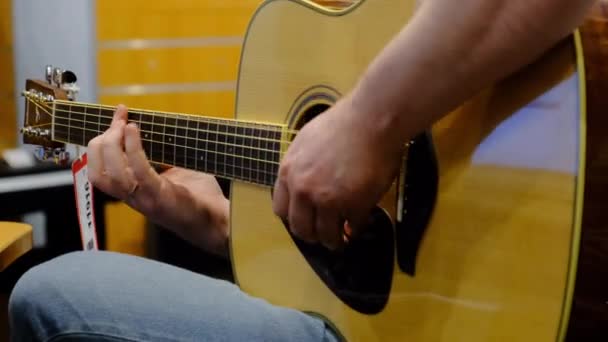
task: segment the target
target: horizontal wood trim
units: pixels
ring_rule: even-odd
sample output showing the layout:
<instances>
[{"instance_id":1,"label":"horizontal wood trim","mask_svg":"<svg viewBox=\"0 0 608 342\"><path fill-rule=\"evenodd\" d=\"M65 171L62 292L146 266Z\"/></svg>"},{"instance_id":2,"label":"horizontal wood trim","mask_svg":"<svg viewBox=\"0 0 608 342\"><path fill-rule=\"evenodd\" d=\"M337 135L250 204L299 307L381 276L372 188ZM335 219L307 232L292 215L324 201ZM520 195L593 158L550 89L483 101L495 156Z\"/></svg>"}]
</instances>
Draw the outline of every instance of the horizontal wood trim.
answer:
<instances>
[{"instance_id":1,"label":"horizontal wood trim","mask_svg":"<svg viewBox=\"0 0 608 342\"><path fill-rule=\"evenodd\" d=\"M106 40L129 39L198 37L205 36L222 36L243 35L251 17L261 0L187 0L165 1L144 1L140 0L118 1L104 1L96 1L98 20L97 25L98 39L102 41Z\"/></svg>"},{"instance_id":2,"label":"horizontal wood trim","mask_svg":"<svg viewBox=\"0 0 608 342\"><path fill-rule=\"evenodd\" d=\"M191 48L223 46L241 47L244 38L241 36L209 36L207 37L168 38L162 39L134 39L108 40L99 42L97 46L99 50L130 50L153 49L176 48Z\"/></svg>"},{"instance_id":3,"label":"horizontal wood trim","mask_svg":"<svg viewBox=\"0 0 608 342\"><path fill-rule=\"evenodd\" d=\"M107 86L133 84L182 83L232 81L236 80L241 46L221 46L219 47L181 48L134 50L106 50L98 52L98 82L101 87Z\"/></svg>"},{"instance_id":4,"label":"horizontal wood trim","mask_svg":"<svg viewBox=\"0 0 608 342\"><path fill-rule=\"evenodd\" d=\"M107 105L113 105L124 104L129 107L134 108L195 114L230 118L234 116L234 110L235 92L231 91L224 91L220 92L208 92L204 93L198 92L170 94L139 95L137 96L120 95L114 96L100 96L100 103Z\"/></svg>"},{"instance_id":5,"label":"horizontal wood trim","mask_svg":"<svg viewBox=\"0 0 608 342\"><path fill-rule=\"evenodd\" d=\"M114 86L101 87L98 94L104 96L114 96L127 95L131 96L169 93L173 94L180 93L205 92L232 91L236 91L236 81L226 81L222 82L204 82L182 83L141 84L120 85Z\"/></svg>"}]
</instances>

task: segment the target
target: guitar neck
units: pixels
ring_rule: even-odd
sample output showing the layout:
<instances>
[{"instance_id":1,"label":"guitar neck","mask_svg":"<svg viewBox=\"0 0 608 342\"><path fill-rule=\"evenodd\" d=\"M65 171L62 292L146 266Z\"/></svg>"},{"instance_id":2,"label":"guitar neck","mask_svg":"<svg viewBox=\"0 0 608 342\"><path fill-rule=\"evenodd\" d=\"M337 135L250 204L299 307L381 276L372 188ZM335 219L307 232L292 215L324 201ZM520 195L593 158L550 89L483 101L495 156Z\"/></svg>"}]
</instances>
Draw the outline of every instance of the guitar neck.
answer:
<instances>
[{"instance_id":1,"label":"guitar neck","mask_svg":"<svg viewBox=\"0 0 608 342\"><path fill-rule=\"evenodd\" d=\"M245 122L234 120L183 114L166 113L143 110L129 110L128 121L136 123L140 130L143 147L150 161L154 163L179 167L200 171L224 178L244 181L266 186L272 186L276 180L285 132L285 126L269 124ZM89 141L106 131L110 126L116 107L89 104L67 101L55 101L53 105L52 140L83 146L87 145Z\"/></svg>"}]
</instances>

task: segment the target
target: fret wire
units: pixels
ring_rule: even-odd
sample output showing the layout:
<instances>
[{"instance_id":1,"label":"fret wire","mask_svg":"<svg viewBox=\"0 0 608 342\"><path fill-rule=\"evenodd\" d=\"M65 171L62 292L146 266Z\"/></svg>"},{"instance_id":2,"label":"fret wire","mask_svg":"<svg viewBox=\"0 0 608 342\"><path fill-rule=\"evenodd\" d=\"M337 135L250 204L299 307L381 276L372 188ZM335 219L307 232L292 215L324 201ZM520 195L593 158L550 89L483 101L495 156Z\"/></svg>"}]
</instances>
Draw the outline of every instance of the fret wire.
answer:
<instances>
[{"instance_id":1,"label":"fret wire","mask_svg":"<svg viewBox=\"0 0 608 342\"><path fill-rule=\"evenodd\" d=\"M94 108L98 110L98 115L91 115L91 113L84 112L85 117L90 116L94 117L97 116L97 124L98 130L93 129L89 128L90 127L83 123L83 127L76 127L72 125L67 125L68 129L72 130L80 128L84 132L93 132L96 134L103 134L102 125L102 117L107 117L108 121L112 121L112 108L105 108L108 110L107 115L102 115L103 106L98 105ZM262 181L258 176L258 182L252 182L251 171L256 171L249 168L243 168L242 166L238 166L234 165L236 169L241 169L240 172L244 169L248 170L250 176L249 178L241 176L241 180L252 183L257 184L264 183L262 184L272 186L272 177L277 175L271 172L270 175L271 177L269 181L264 180ZM277 131L264 129L263 125L260 125L256 123L242 122L241 121L240 126L235 126L236 130L240 127L244 129L246 127L256 127L252 129L259 129L258 133L264 132L268 134L277 133L281 133ZM279 171L278 170L278 162L271 162L275 159L280 160L279 155L281 151L273 151L279 154L274 154L274 158L271 160L261 160L258 158L247 158L247 156L240 156L244 159L238 159L241 160L255 160L259 163L260 161L264 163L269 163L274 166L270 169L277 169L275 172ZM38 106L48 115L52 116L53 120L50 124L44 124L40 126L49 125L52 127L55 120L59 115L52 114L48 112L48 107L43 107L36 103L34 103ZM195 163L199 162L198 161L198 148L192 148L186 144L182 145L176 144L178 146L183 146L185 151L188 149L194 149L197 154L195 157ZM269 142L272 141L271 145L280 144L281 137L280 136L278 141L276 138L268 139ZM83 122L87 120L81 120L75 119L71 116L67 117L69 124L71 121L78 122ZM197 123L197 130L200 129L200 122L214 122L207 120L195 120ZM71 134L70 136L66 137L65 142L70 143L73 141L71 136L75 134ZM268 165L264 165L264 171L256 170L264 173L268 173L267 166ZM149 114L136 112L131 114L143 115L147 115ZM256 140L251 143L257 143L258 147L262 141ZM241 146L246 150L251 148L250 146L245 145ZM77 115L80 112L73 110L69 110ZM150 162L156 164L161 164L151 159ZM64 110L58 110L57 113L62 112L67 112ZM55 104L54 102L52 110L55 111ZM66 127L66 125L59 124L58 126ZM150 147L153 140L149 140ZM239 134L236 134L234 136L238 138ZM196 145L198 146L198 139L194 139L197 141ZM239 178L232 175L231 178ZM104 125L109 127L110 123ZM189 155L184 156L191 159ZM251 138L251 135L248 135L247 138ZM136 122L141 120L131 120ZM239 154L234 154L234 156L239 156ZM55 130L53 130L53 135L55 134ZM83 137L86 139L86 133ZM185 138L191 140L191 137ZM238 144L234 144L232 145L239 146ZM29 105L30 101L27 101L28 105ZM69 102L68 105L73 106ZM207 143L209 139L205 139ZM222 175L225 176L231 176L229 175ZM88 108L92 108L94 107L86 107ZM243 175L242 171L240 175ZM66 133L64 132L58 132L61 133ZM269 152L274 152L272 151L266 151ZM217 165L215 167L217 170Z\"/></svg>"},{"instance_id":2,"label":"fret wire","mask_svg":"<svg viewBox=\"0 0 608 342\"><path fill-rule=\"evenodd\" d=\"M286 132L297 133L297 130L287 129L281 125L249 121L243 121L224 119L216 118L205 116L181 113L165 112L157 112L143 109L131 108L128 112L134 112L147 113L153 116L171 115L184 116L190 116L212 123L224 123L228 125L242 125L246 126L248 124L263 125L269 127L271 131L278 132ZM56 100L51 102L45 102L46 106L50 103L72 103L80 107L84 108L92 106L104 108L113 112L117 109L115 107L97 104L90 104L82 102L77 102L61 100Z\"/></svg>"},{"instance_id":3,"label":"fret wire","mask_svg":"<svg viewBox=\"0 0 608 342\"><path fill-rule=\"evenodd\" d=\"M227 174L219 172L216 173L216 175L225 176L236 179L240 179L240 178L237 177L233 174ZM150 160L149 161L149 162L154 163L166 165L171 165L169 164L163 163L158 161ZM60 142L65 143L71 143L67 140L59 139L56 141ZM245 180L247 179L242 179L240 180ZM255 182L258 183L262 183L260 182ZM223 164L221 163L220 163L218 164ZM261 172L263 172L262 170Z\"/></svg>"},{"instance_id":4,"label":"fret wire","mask_svg":"<svg viewBox=\"0 0 608 342\"><path fill-rule=\"evenodd\" d=\"M173 164L187 166L192 157L188 150L194 150L196 154L194 156L195 168L198 169L198 149L191 146L192 136L189 130L195 130L188 120L197 121L196 131L201 130L200 123L211 123L214 129L204 129L204 134L208 137L204 140L208 147L212 141L219 151L211 152L208 148L203 151L207 153L213 153L213 158L204 158L208 168L212 166L216 174L227 175L249 181L255 179L259 182L271 184L273 173L268 171L276 168L261 163L271 163L271 165L278 165L274 160L280 160L280 150L271 151L268 147L274 148L276 144L280 146L281 135L277 136L278 131L267 129L271 126L253 123L241 123L237 125L227 125L215 120L204 120L182 116L185 124L167 125L168 116L162 116L163 123L151 121L153 126L162 126L164 132L160 133L160 127L148 131L163 137L163 143L158 139L141 139L152 144L155 140L166 145L167 127L177 128L171 136L175 139L173 147ZM99 114L95 115L87 111L81 112L84 120L77 119L77 115L68 115L68 141L73 141L75 136L85 143L89 136L84 132L94 132L101 135L104 125L102 121L102 106L96 106ZM75 123L84 123L97 115L97 132L86 123L81 127ZM249 158L243 155L248 150L256 150L263 158ZM251 160L256 162L258 169L245 167L240 163L244 160ZM77 106L70 105L68 112L79 114ZM247 127L251 127L252 135L247 135L242 132ZM184 150L183 159L178 154L177 147ZM209 132L214 132L215 140L209 138ZM165 160L170 157L170 153L162 153ZM252 177L252 171L258 171L258 177ZM270 178L266 177L262 178L262 174L270 174ZM152 117L162 117L153 112ZM67 112L60 108L57 112ZM112 113L107 113L110 121ZM195 139L197 148L199 139ZM147 114L135 112L130 114ZM142 129L142 133L146 133L146 129Z\"/></svg>"},{"instance_id":5,"label":"fret wire","mask_svg":"<svg viewBox=\"0 0 608 342\"><path fill-rule=\"evenodd\" d=\"M196 130L191 130L191 120L187 120L186 138L191 138L191 134L196 134ZM186 167L192 169L188 163L189 159L193 159L189 157L189 153L188 149L184 148L185 161ZM196 149L194 152L194 160L195 164L193 165L195 170L197 169L196 166L196 159L198 158ZM191 140L187 139L184 141L186 142L185 146L191 147ZM194 148L196 148L196 140L194 143Z\"/></svg>"},{"instance_id":6,"label":"fret wire","mask_svg":"<svg viewBox=\"0 0 608 342\"><path fill-rule=\"evenodd\" d=\"M82 144L82 146L86 146L85 139L86 141L86 136L85 131L83 131ZM85 109L84 112L84 121L83 126L86 125L87 119L86 121L86 116L87 114Z\"/></svg>"},{"instance_id":7,"label":"fret wire","mask_svg":"<svg viewBox=\"0 0 608 342\"><path fill-rule=\"evenodd\" d=\"M260 128L258 129L263 129L270 132L279 132L272 129L268 129L268 127L272 127L273 126L259 123L261 124L253 124L258 126ZM240 127L238 125L242 125L246 123L241 122L236 125L235 125L234 123L236 123L239 121L235 121L235 122L230 124L226 123L221 123L221 121L217 121L222 125L236 127ZM276 140L268 139L274 142L282 141L284 140ZM74 111L70 111L70 112L75 114L79 114L79 112ZM131 111L128 113L138 113L136 112L131 112ZM249 136L243 136L242 137L246 138ZM238 136L235 134L230 134L236 136ZM63 112L67 112L64 109ZM158 116L162 116L160 115L155 115ZM182 116L186 116L188 115L184 115ZM204 121L206 120L202 120L200 121ZM278 138L281 139L283 138Z\"/></svg>"},{"instance_id":8,"label":"fret wire","mask_svg":"<svg viewBox=\"0 0 608 342\"><path fill-rule=\"evenodd\" d=\"M278 164L278 163L273 161L256 159L248 157L240 156L232 154L228 154L229 155L234 157L243 158L256 161L259 162L265 163ZM226 154L226 153L221 152L204 150L206 152L204 153L220 154L218 155ZM58 128L61 127L67 127L67 125L59 124L57 124ZM60 142L72 143L69 138L65 139L69 141L62 141ZM184 147L190 149L194 149L194 148L186 146L178 146L179 148ZM104 132L96 132L100 134ZM147 140L141 139L143 140L141 141L149 141Z\"/></svg>"},{"instance_id":9,"label":"fret wire","mask_svg":"<svg viewBox=\"0 0 608 342\"><path fill-rule=\"evenodd\" d=\"M246 135L242 136L239 137L243 138L252 139L262 140L266 142L270 142L277 143L280 141L268 138L260 137L254 137ZM157 132L152 131L154 130L142 130L142 132L149 133L154 133L161 134L163 133ZM161 124L157 123L147 123L153 125L160 128L161 127L165 128ZM71 121L76 122L84 122L83 120L73 119L72 117ZM107 124L108 129L111 125L112 124ZM276 151L268 149L267 151L272 151L270 152ZM288 145L292 141L287 141ZM234 146L238 146L240 145L230 144ZM217 132L214 134L218 134L221 132ZM244 146L248 146L246 145L241 145ZM74 125L71 126L74 127ZM237 137L236 134L235 137Z\"/></svg>"},{"instance_id":10,"label":"fret wire","mask_svg":"<svg viewBox=\"0 0 608 342\"><path fill-rule=\"evenodd\" d=\"M258 153L257 156L257 158L261 158L261 150L260 152L261 146L261 141L258 139L256 139L256 140L258 147L256 152ZM256 160L256 163L254 169L259 170L263 172L265 172L265 168L264 170L260 170L260 166L258 162ZM256 138L260 138L255 135L259 132L261 135L261 131L253 129L254 135ZM256 173L256 180L258 180L259 182L260 172Z\"/></svg>"},{"instance_id":11,"label":"fret wire","mask_svg":"<svg viewBox=\"0 0 608 342\"><path fill-rule=\"evenodd\" d=\"M83 124L83 127L80 128L82 132L95 132L97 135L102 133L101 125L102 126L101 120L103 115L102 116L102 112L103 106L99 105L95 107L98 111L98 115L96 115L98 119L97 122L98 130L96 133L94 129L89 128L89 125ZM246 123L247 125L252 126L257 126L261 132L270 133L278 133L277 131L264 129L264 126L253 123ZM267 160L263 160L259 158L247 158L250 159L260 161L267 163L275 164L276 167L278 163L273 163ZM72 121L77 122L83 122L88 120L81 120L75 119L70 116L67 118L69 123ZM76 129L76 133L78 133L77 127L69 124L67 126L69 131L70 130ZM176 144L176 146L183 146L185 150L193 148L186 144L180 145L182 144ZM232 166L236 169L241 171L241 175L243 175L242 171L244 168L240 166L234 165ZM263 142L259 140L254 140L253 143L257 143L258 147ZM268 173L267 169L268 165L264 165L264 170L260 170L264 173ZM56 116L51 114L47 112L47 108L43 108L47 115L52 115L54 120ZM91 116L91 113L84 111L84 117ZM80 113L73 110L71 110L72 105L70 102L70 111L76 114ZM111 121L112 113L110 112L107 116L109 121ZM234 156L239 156L238 154L224 153L222 154ZM257 183L263 183L272 184L264 180L264 183L259 179ZM240 127L242 128L244 125L238 126L229 126L237 129ZM207 121L205 120L196 120L199 127L201 121ZM277 139L268 139L266 140L274 141L276 145ZM191 137L184 135L188 141L190 141ZM274 151L274 154L277 155L281 151ZM83 139L87 139L86 133L83 137ZM237 146L239 145L235 143L229 145ZM241 147L248 148L252 148L245 145ZM240 134L233 134L236 138ZM145 114L145 113L131 113L134 114ZM189 158L189 156L185 155L185 159ZM198 158L195 158L195 162L197 162ZM60 110L61 112L65 112L65 110ZM132 120L136 122L140 120L138 120ZM107 124L108 128L111 124ZM175 135L177 135L177 131L175 131ZM69 136L67 140L71 140ZM148 142L153 142L153 139ZM245 176L240 178L245 179ZM70 134L71 137L74 134ZM254 134L255 137L258 134ZM152 159L150 162L154 162ZM90 106L86 108L91 108ZM267 143L265 141L265 146ZM273 152L272 150L268 152ZM52 104L55 106L55 103ZM64 127L67 125L63 125ZM217 164L216 166L215 168L217 168ZM219 172L216 173L220 174ZM198 145L198 139L197 142ZM248 169L251 170L251 168ZM45 124L48 125L50 124ZM227 132L230 133L232 132ZM229 173L224 173L227 174ZM234 177L237 178L239 177Z\"/></svg>"},{"instance_id":12,"label":"fret wire","mask_svg":"<svg viewBox=\"0 0 608 342\"><path fill-rule=\"evenodd\" d=\"M195 133L197 134L196 145L195 158L196 156L195 163L195 170L199 170L198 167L198 162L199 158L198 155L199 149L198 145L200 140L198 138L198 130L200 125L200 121L197 121L197 130Z\"/></svg>"},{"instance_id":13,"label":"fret wire","mask_svg":"<svg viewBox=\"0 0 608 342\"><path fill-rule=\"evenodd\" d=\"M215 147L206 149L207 151L212 150L216 150L217 152L217 148L219 145L218 134L218 128L216 123L213 123L211 127L216 127L210 130L207 134L208 136L215 137L214 139L210 138L208 138L208 140L207 144ZM217 166L217 155L215 155L214 158L214 173L218 173ZM211 133L214 132L216 133Z\"/></svg>"},{"instance_id":14,"label":"fret wire","mask_svg":"<svg viewBox=\"0 0 608 342\"><path fill-rule=\"evenodd\" d=\"M162 155L163 163L165 163L165 152L166 140L165 142L166 136L166 123L167 117L165 116L163 116L163 142Z\"/></svg>"},{"instance_id":15,"label":"fret wire","mask_svg":"<svg viewBox=\"0 0 608 342\"><path fill-rule=\"evenodd\" d=\"M224 153L223 158L223 163L224 169L223 167L223 172L226 173L226 156ZM221 129L220 127L222 126L218 125L217 124L218 130L218 136L217 134L218 144L220 141L220 134L219 134ZM227 146L223 146L225 153L227 150ZM221 143L226 143L228 142L226 138L226 141L221 141ZM226 136L223 134L222 135L222 136L225 140ZM224 133L225 132L220 132L223 133Z\"/></svg>"},{"instance_id":16,"label":"fret wire","mask_svg":"<svg viewBox=\"0 0 608 342\"><path fill-rule=\"evenodd\" d=\"M101 131L101 110L102 110L101 106L98 106L98 115L99 113L98 122L98 131Z\"/></svg>"},{"instance_id":17,"label":"fret wire","mask_svg":"<svg viewBox=\"0 0 608 342\"><path fill-rule=\"evenodd\" d=\"M253 143L257 143L257 146L242 145L238 145L235 143L220 142L216 140L213 140L214 143L224 145L228 145L234 147L240 147L245 149L249 149L253 151L261 151L265 152L278 153L278 150L274 150L266 149L261 147L260 142L255 135L260 131L254 131L254 138ZM98 123L99 129L97 132L98 134L102 134L105 130L111 126L111 124L104 124ZM163 133L145 130L141 129L141 123L139 123L141 133L147 133L160 135L164 136L165 135L164 131ZM68 126L68 132L70 128L78 129L82 129L82 128L64 124L64 126ZM155 141L150 139L146 139L146 141ZM184 139L192 139L194 138L187 137ZM157 142L164 145L164 142L159 142ZM75 121L75 119L70 119L70 121ZM92 130L87 128L83 128L87 130Z\"/></svg>"},{"instance_id":18,"label":"fret wire","mask_svg":"<svg viewBox=\"0 0 608 342\"><path fill-rule=\"evenodd\" d=\"M176 127L174 130L174 140L173 153L173 164L176 165L176 156L177 150L176 152L177 138L177 124Z\"/></svg>"},{"instance_id":19,"label":"fret wire","mask_svg":"<svg viewBox=\"0 0 608 342\"><path fill-rule=\"evenodd\" d=\"M268 147L267 142L265 141L259 141L261 149L264 149ZM265 151L261 151L261 158L265 160L267 156ZM267 172L267 166L268 165L264 164L264 171ZM267 181L266 175L265 173L264 180L265 181ZM260 132L261 135L265 134L267 132Z\"/></svg>"},{"instance_id":20,"label":"fret wire","mask_svg":"<svg viewBox=\"0 0 608 342\"><path fill-rule=\"evenodd\" d=\"M249 180L243 179L239 179L239 181L256 185L268 187L272 187L273 185L274 184L258 183ZM238 178L227 176L223 176L217 175L220 177L222 177L230 179L236 179ZM162 165L161 163L157 162L151 160L150 163L153 164Z\"/></svg>"},{"instance_id":21,"label":"fret wire","mask_svg":"<svg viewBox=\"0 0 608 342\"><path fill-rule=\"evenodd\" d=\"M234 150L235 150L235 154L240 155L244 154L243 153L243 151L242 147L235 147ZM240 163L241 165L239 166L243 167L242 163L242 159L236 159L234 160L235 166L238 166L235 164ZM244 179L243 168L240 169L241 173L239 176L239 178ZM243 129L240 127L235 127L237 128L234 128L237 135L238 137L239 133L239 129ZM239 145L237 138L236 136L235 139L235 145Z\"/></svg>"}]
</instances>

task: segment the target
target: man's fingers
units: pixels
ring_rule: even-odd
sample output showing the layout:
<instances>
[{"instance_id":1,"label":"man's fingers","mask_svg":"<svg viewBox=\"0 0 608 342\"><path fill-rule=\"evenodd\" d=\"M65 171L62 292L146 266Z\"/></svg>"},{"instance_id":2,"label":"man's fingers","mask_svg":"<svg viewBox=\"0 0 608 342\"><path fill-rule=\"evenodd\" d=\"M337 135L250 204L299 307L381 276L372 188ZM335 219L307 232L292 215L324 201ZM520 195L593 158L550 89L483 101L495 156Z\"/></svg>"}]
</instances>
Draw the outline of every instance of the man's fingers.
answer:
<instances>
[{"instance_id":1,"label":"man's fingers","mask_svg":"<svg viewBox=\"0 0 608 342\"><path fill-rule=\"evenodd\" d=\"M135 124L131 123L125 127L125 150L129 165L132 171L134 176L142 190L148 191L157 192L160 182L160 178L152 168L147 158L142 146L139 130Z\"/></svg>"},{"instance_id":2,"label":"man's fingers","mask_svg":"<svg viewBox=\"0 0 608 342\"><path fill-rule=\"evenodd\" d=\"M88 177L90 182L96 187L105 192L109 191L109 183L107 177L104 177L104 172L103 153L102 153L104 134L96 137L90 141L87 147L88 171Z\"/></svg>"},{"instance_id":3,"label":"man's fingers","mask_svg":"<svg viewBox=\"0 0 608 342\"><path fill-rule=\"evenodd\" d=\"M342 229L343 223L342 223L338 212L329 208L317 208L316 213L316 225L315 230L318 236L319 241L326 247L331 250L335 250L341 247L343 241L342 236Z\"/></svg>"},{"instance_id":4,"label":"man's fingers","mask_svg":"<svg viewBox=\"0 0 608 342\"><path fill-rule=\"evenodd\" d=\"M289 195L287 189L281 180L277 180L273 191L272 198L273 212L279 217L284 220L288 220L289 200Z\"/></svg>"},{"instance_id":5,"label":"man's fingers","mask_svg":"<svg viewBox=\"0 0 608 342\"><path fill-rule=\"evenodd\" d=\"M312 243L318 242L318 238L314 227L315 219L314 217L315 213L312 203L303 196L295 195L290 198L289 203L289 212L288 216L289 226L292 232L301 239L307 242Z\"/></svg>"},{"instance_id":6,"label":"man's fingers","mask_svg":"<svg viewBox=\"0 0 608 342\"><path fill-rule=\"evenodd\" d=\"M121 121L125 123L127 123L126 122L128 118L128 111L126 106L122 105L118 105L116 110L114 113L113 118L111 123L111 127L115 125Z\"/></svg>"},{"instance_id":7,"label":"man's fingers","mask_svg":"<svg viewBox=\"0 0 608 342\"><path fill-rule=\"evenodd\" d=\"M124 131L125 121L119 120L120 121L113 122L111 127L105 134L103 142L103 156L105 171L109 177L114 191L120 198L124 198L132 188L133 182L126 171L127 165L126 159L123 148Z\"/></svg>"},{"instance_id":8,"label":"man's fingers","mask_svg":"<svg viewBox=\"0 0 608 342\"><path fill-rule=\"evenodd\" d=\"M355 211L354 210L349 213L347 217L347 224L344 228L344 232L350 237L356 237L360 233L367 228L371 215L371 210L365 210L361 210Z\"/></svg>"}]
</instances>

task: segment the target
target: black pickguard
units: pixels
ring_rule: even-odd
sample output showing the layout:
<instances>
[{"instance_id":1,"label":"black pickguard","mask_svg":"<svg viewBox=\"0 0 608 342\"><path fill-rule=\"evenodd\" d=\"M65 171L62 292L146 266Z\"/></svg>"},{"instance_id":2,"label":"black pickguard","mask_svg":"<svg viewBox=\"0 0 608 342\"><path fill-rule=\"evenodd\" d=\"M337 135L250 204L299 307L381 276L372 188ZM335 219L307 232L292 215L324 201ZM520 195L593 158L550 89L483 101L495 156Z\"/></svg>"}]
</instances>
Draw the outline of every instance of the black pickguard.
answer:
<instances>
[{"instance_id":1,"label":"black pickguard","mask_svg":"<svg viewBox=\"0 0 608 342\"><path fill-rule=\"evenodd\" d=\"M368 229L351 240L342 251L332 252L320 245L314 245L306 243L291 234L297 246L317 274L338 298L355 310L368 314L379 313L387 303L392 282L394 259L394 240L392 222L384 210L377 208L371 214ZM289 225L284 222L286 229Z\"/></svg>"},{"instance_id":2,"label":"black pickguard","mask_svg":"<svg viewBox=\"0 0 608 342\"><path fill-rule=\"evenodd\" d=\"M394 226L392 220L383 209L376 207L371 214L367 227L362 233L350 240L342 251L332 252L320 245L312 245L304 242L291 234L288 223L284 221L284 225L297 247L319 277L336 296L352 309L365 314L375 314L381 312L389 299L396 262L401 271L411 276L415 274L417 253L435 204L438 182L438 169L430 134L425 133L418 136L411 142L405 167L407 171L403 196L404 206L403 220ZM295 121L295 128L299 129L330 106L326 104L316 104L307 109L302 116L291 118Z\"/></svg>"},{"instance_id":3,"label":"black pickguard","mask_svg":"<svg viewBox=\"0 0 608 342\"><path fill-rule=\"evenodd\" d=\"M438 188L438 165L434 151L431 135L427 132L415 138L410 145L407 158L403 213L403 218L401 222L397 222L395 231L397 251L397 261L401 270L411 276L415 276L416 266L416 260L420 244L427 226L429 222L435 206Z\"/></svg>"}]
</instances>

